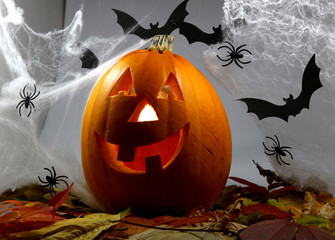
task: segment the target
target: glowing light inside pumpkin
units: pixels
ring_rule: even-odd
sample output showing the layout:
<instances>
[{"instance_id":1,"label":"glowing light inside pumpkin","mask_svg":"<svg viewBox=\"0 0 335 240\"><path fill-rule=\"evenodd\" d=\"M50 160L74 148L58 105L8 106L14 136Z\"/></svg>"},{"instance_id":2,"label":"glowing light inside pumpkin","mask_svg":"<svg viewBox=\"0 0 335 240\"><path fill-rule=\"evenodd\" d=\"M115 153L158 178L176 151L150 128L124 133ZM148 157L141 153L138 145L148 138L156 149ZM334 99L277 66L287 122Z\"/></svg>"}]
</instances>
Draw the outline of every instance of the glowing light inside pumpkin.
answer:
<instances>
[{"instance_id":1,"label":"glowing light inside pumpkin","mask_svg":"<svg viewBox=\"0 0 335 240\"><path fill-rule=\"evenodd\" d=\"M159 120L158 119L157 115L155 111L151 105L150 104L146 104L142 110L138 118L138 122L155 121Z\"/></svg>"}]
</instances>

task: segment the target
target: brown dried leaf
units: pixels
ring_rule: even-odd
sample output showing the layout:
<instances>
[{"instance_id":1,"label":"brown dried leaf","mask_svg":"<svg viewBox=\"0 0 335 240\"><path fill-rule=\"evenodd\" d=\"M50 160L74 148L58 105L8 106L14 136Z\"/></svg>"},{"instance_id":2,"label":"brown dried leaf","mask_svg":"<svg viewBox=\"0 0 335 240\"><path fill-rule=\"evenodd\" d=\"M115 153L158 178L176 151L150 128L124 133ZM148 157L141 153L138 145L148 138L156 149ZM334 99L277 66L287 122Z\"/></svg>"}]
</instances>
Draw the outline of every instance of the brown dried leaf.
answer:
<instances>
[{"instance_id":1,"label":"brown dried leaf","mask_svg":"<svg viewBox=\"0 0 335 240\"><path fill-rule=\"evenodd\" d=\"M307 191L305 195L302 213L306 215L312 215L321 216L327 219L331 220L335 220L335 198L333 198L331 194L326 194L322 193L318 195L315 194Z\"/></svg>"}]
</instances>

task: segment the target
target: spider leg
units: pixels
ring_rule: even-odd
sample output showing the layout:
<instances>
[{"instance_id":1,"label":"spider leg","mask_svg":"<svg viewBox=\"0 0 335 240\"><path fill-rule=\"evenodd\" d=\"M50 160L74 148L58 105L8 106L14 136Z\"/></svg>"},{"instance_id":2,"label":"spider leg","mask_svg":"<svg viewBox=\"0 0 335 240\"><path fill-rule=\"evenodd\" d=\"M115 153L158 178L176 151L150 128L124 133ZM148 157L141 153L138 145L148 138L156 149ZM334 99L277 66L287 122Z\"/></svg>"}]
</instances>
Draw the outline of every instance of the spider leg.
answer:
<instances>
[{"instance_id":1,"label":"spider leg","mask_svg":"<svg viewBox=\"0 0 335 240\"><path fill-rule=\"evenodd\" d=\"M225 62L231 60L233 58L229 56L231 55L226 55L230 58L226 59L223 59L217 55L217 56L220 60Z\"/></svg>"},{"instance_id":2,"label":"spider leg","mask_svg":"<svg viewBox=\"0 0 335 240\"><path fill-rule=\"evenodd\" d=\"M31 99L32 100L33 100L39 96L40 92L40 90L35 97L34 94Z\"/></svg>"},{"instance_id":3,"label":"spider leg","mask_svg":"<svg viewBox=\"0 0 335 240\"><path fill-rule=\"evenodd\" d=\"M281 149L292 149L292 147L284 146L282 146Z\"/></svg>"},{"instance_id":4,"label":"spider leg","mask_svg":"<svg viewBox=\"0 0 335 240\"><path fill-rule=\"evenodd\" d=\"M51 196L52 196L53 198L54 194L56 194L55 189L54 191L53 185L50 185L50 187L49 191Z\"/></svg>"},{"instance_id":5,"label":"spider leg","mask_svg":"<svg viewBox=\"0 0 335 240\"><path fill-rule=\"evenodd\" d=\"M267 153L265 150L264 152L265 154L269 156L274 156L272 155L278 154L276 152L272 151L269 152L271 153Z\"/></svg>"},{"instance_id":6,"label":"spider leg","mask_svg":"<svg viewBox=\"0 0 335 240\"><path fill-rule=\"evenodd\" d=\"M280 158L281 162L287 165L291 165L290 164L284 161L280 155L279 156L279 160ZM281 164L280 163L280 165L281 165Z\"/></svg>"},{"instance_id":7,"label":"spider leg","mask_svg":"<svg viewBox=\"0 0 335 240\"><path fill-rule=\"evenodd\" d=\"M56 178L56 172L53 166L52 165L53 174L54 172L53 178Z\"/></svg>"},{"instance_id":8,"label":"spider leg","mask_svg":"<svg viewBox=\"0 0 335 240\"><path fill-rule=\"evenodd\" d=\"M58 179L57 181L61 181L65 183L68 189L68 187L69 187L67 182L66 181L62 179Z\"/></svg>"},{"instance_id":9,"label":"spider leg","mask_svg":"<svg viewBox=\"0 0 335 240\"><path fill-rule=\"evenodd\" d=\"M251 56L252 54L249 50L245 49L241 49L241 50L237 52L240 53L244 51L249 53ZM238 49L237 48L237 50L238 50Z\"/></svg>"},{"instance_id":10,"label":"spider leg","mask_svg":"<svg viewBox=\"0 0 335 240\"><path fill-rule=\"evenodd\" d=\"M251 61L244 62L239 59L236 60L242 64L247 64L251 62Z\"/></svg>"},{"instance_id":11,"label":"spider leg","mask_svg":"<svg viewBox=\"0 0 335 240\"><path fill-rule=\"evenodd\" d=\"M25 99L27 97L26 93L25 89L26 91L26 87L30 84L28 82L28 85L27 83L23 89L22 93Z\"/></svg>"},{"instance_id":12,"label":"spider leg","mask_svg":"<svg viewBox=\"0 0 335 240\"><path fill-rule=\"evenodd\" d=\"M219 50L223 48L227 48L228 49L232 52L234 51L234 47L233 49L228 46L224 45L222 46L221 46L217 49Z\"/></svg>"},{"instance_id":13,"label":"spider leg","mask_svg":"<svg viewBox=\"0 0 335 240\"><path fill-rule=\"evenodd\" d=\"M291 153L287 150L281 150L284 152L288 153L290 156L292 160L293 158L293 157Z\"/></svg>"},{"instance_id":14,"label":"spider leg","mask_svg":"<svg viewBox=\"0 0 335 240\"><path fill-rule=\"evenodd\" d=\"M17 104L16 109L18 108L20 104L24 104L24 100L21 101Z\"/></svg>"},{"instance_id":15,"label":"spider leg","mask_svg":"<svg viewBox=\"0 0 335 240\"><path fill-rule=\"evenodd\" d=\"M35 97L36 91L36 86L34 83L34 92L32 96L30 97L32 97L31 100L34 100L40 93L40 91L38 92L36 96Z\"/></svg>"},{"instance_id":16,"label":"spider leg","mask_svg":"<svg viewBox=\"0 0 335 240\"><path fill-rule=\"evenodd\" d=\"M274 141L276 140L272 138L267 136L266 138L271 139L274 143L275 146L278 146L276 141ZM275 134L275 136L276 136L276 135Z\"/></svg>"},{"instance_id":17,"label":"spider leg","mask_svg":"<svg viewBox=\"0 0 335 240\"><path fill-rule=\"evenodd\" d=\"M23 98L24 99L25 98L20 91L19 93L22 99Z\"/></svg>"},{"instance_id":18,"label":"spider leg","mask_svg":"<svg viewBox=\"0 0 335 240\"><path fill-rule=\"evenodd\" d=\"M226 41L224 42L228 44L231 46L232 50L232 52L236 52L235 48L230 42Z\"/></svg>"},{"instance_id":19,"label":"spider leg","mask_svg":"<svg viewBox=\"0 0 335 240\"><path fill-rule=\"evenodd\" d=\"M63 178L67 178L68 180L68 177L64 175L62 175L55 178L56 179Z\"/></svg>"},{"instance_id":20,"label":"spider leg","mask_svg":"<svg viewBox=\"0 0 335 240\"><path fill-rule=\"evenodd\" d=\"M36 85L34 83L34 93L32 95L33 97L36 92Z\"/></svg>"},{"instance_id":21,"label":"spider leg","mask_svg":"<svg viewBox=\"0 0 335 240\"><path fill-rule=\"evenodd\" d=\"M220 65L223 67L230 65L233 61L233 59L232 59L226 64Z\"/></svg>"},{"instance_id":22,"label":"spider leg","mask_svg":"<svg viewBox=\"0 0 335 240\"><path fill-rule=\"evenodd\" d=\"M279 160L279 159L283 162L280 155L277 153L276 152L276 157L275 155L277 162L280 164L278 165L282 165Z\"/></svg>"},{"instance_id":23,"label":"spider leg","mask_svg":"<svg viewBox=\"0 0 335 240\"><path fill-rule=\"evenodd\" d=\"M48 171L49 171L50 174L52 178L54 178L53 174L50 169L46 168L43 168Z\"/></svg>"},{"instance_id":24,"label":"spider leg","mask_svg":"<svg viewBox=\"0 0 335 240\"><path fill-rule=\"evenodd\" d=\"M238 62L236 58L235 57L234 61L238 67L239 66L242 70L243 68Z\"/></svg>"},{"instance_id":25,"label":"spider leg","mask_svg":"<svg viewBox=\"0 0 335 240\"><path fill-rule=\"evenodd\" d=\"M19 114L21 117L21 109L23 105L24 107L24 101L19 108Z\"/></svg>"},{"instance_id":26,"label":"spider leg","mask_svg":"<svg viewBox=\"0 0 335 240\"><path fill-rule=\"evenodd\" d=\"M41 187L47 187L51 185L49 183L44 185L38 185Z\"/></svg>"},{"instance_id":27,"label":"spider leg","mask_svg":"<svg viewBox=\"0 0 335 240\"><path fill-rule=\"evenodd\" d=\"M236 51L237 53L241 52L242 50L240 50L242 47L247 46L247 44L244 44L236 48ZM240 51L239 50L240 50Z\"/></svg>"},{"instance_id":28,"label":"spider leg","mask_svg":"<svg viewBox=\"0 0 335 240\"><path fill-rule=\"evenodd\" d=\"M48 181L44 181L38 176L39 181L43 183L49 184L49 182Z\"/></svg>"},{"instance_id":29,"label":"spider leg","mask_svg":"<svg viewBox=\"0 0 335 240\"><path fill-rule=\"evenodd\" d=\"M35 111L36 111L35 106L33 103L34 102L29 102L29 104L31 104L34 110Z\"/></svg>"},{"instance_id":30,"label":"spider leg","mask_svg":"<svg viewBox=\"0 0 335 240\"><path fill-rule=\"evenodd\" d=\"M266 147L265 143L263 141L262 143L263 145L266 150L271 152L274 151Z\"/></svg>"},{"instance_id":31,"label":"spider leg","mask_svg":"<svg viewBox=\"0 0 335 240\"><path fill-rule=\"evenodd\" d=\"M280 147L280 143L278 138L277 135L274 135L277 141L278 142L276 142L278 147Z\"/></svg>"},{"instance_id":32,"label":"spider leg","mask_svg":"<svg viewBox=\"0 0 335 240\"><path fill-rule=\"evenodd\" d=\"M30 107L29 115L28 113L27 117L29 117L32 111L32 107L30 102L28 106Z\"/></svg>"}]
</instances>

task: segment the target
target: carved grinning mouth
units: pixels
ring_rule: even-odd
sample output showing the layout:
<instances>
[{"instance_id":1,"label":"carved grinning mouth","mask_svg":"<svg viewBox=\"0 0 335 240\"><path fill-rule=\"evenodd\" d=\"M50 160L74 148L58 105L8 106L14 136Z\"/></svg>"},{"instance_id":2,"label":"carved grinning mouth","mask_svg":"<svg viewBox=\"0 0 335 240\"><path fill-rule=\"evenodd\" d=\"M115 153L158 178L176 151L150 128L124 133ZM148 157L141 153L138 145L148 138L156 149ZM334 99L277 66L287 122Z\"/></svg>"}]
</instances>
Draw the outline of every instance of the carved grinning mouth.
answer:
<instances>
[{"instance_id":1,"label":"carved grinning mouth","mask_svg":"<svg viewBox=\"0 0 335 240\"><path fill-rule=\"evenodd\" d=\"M96 132L95 131L95 135L98 147L104 160L107 164L113 168L118 171L124 172L143 173L152 173L161 171L171 164L175 158L176 158L183 147L188 131L189 127L189 123L182 128L180 130L161 141L148 145L140 146L136 147L134 157L131 161L121 161L116 159L119 153L120 146L107 141Z\"/></svg>"}]
</instances>

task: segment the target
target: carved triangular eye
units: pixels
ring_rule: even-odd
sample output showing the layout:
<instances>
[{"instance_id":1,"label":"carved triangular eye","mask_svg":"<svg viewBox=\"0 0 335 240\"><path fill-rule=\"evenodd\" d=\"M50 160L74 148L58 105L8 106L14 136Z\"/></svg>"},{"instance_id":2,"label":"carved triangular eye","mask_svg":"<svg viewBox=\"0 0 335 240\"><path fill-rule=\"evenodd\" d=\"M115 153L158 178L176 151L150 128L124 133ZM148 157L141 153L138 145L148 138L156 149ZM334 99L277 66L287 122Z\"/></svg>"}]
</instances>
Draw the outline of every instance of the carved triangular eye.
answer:
<instances>
[{"instance_id":1,"label":"carved triangular eye","mask_svg":"<svg viewBox=\"0 0 335 240\"><path fill-rule=\"evenodd\" d=\"M131 116L128 121L131 122L140 122L157 121L159 120L157 115L156 112L152 106L145 97L139 104Z\"/></svg>"},{"instance_id":2,"label":"carved triangular eye","mask_svg":"<svg viewBox=\"0 0 335 240\"><path fill-rule=\"evenodd\" d=\"M123 92L128 94L126 95L136 95L133 82L131 72L129 67L121 76L115 84L110 93L109 92L109 96L114 96L119 94L119 92Z\"/></svg>"},{"instance_id":3,"label":"carved triangular eye","mask_svg":"<svg viewBox=\"0 0 335 240\"><path fill-rule=\"evenodd\" d=\"M183 94L182 94L180 86L176 78L173 73L170 73L166 82L162 88L158 96L158 98L167 99L168 97L172 97L177 100L184 101Z\"/></svg>"}]
</instances>

